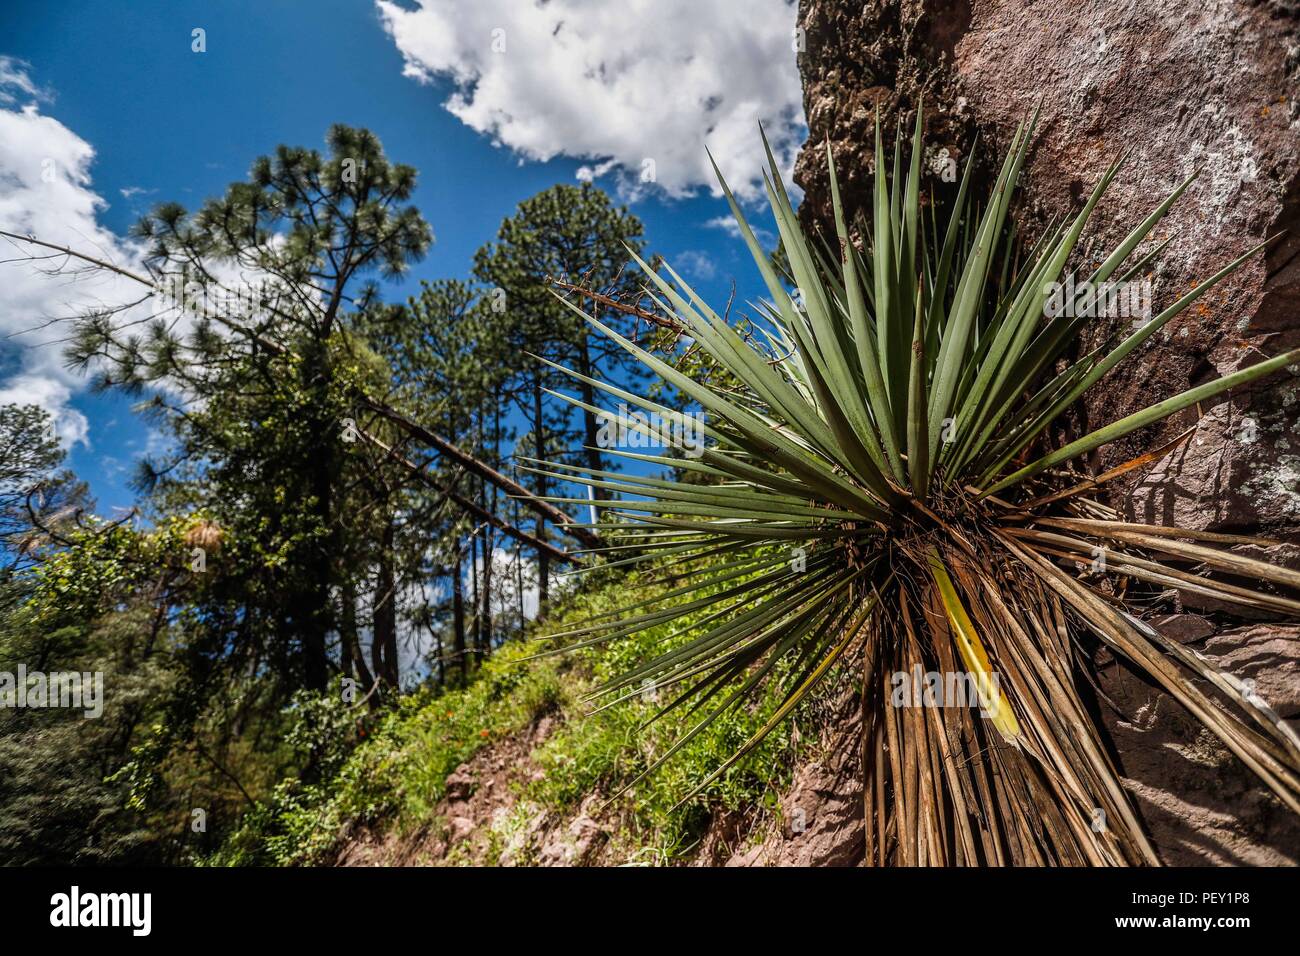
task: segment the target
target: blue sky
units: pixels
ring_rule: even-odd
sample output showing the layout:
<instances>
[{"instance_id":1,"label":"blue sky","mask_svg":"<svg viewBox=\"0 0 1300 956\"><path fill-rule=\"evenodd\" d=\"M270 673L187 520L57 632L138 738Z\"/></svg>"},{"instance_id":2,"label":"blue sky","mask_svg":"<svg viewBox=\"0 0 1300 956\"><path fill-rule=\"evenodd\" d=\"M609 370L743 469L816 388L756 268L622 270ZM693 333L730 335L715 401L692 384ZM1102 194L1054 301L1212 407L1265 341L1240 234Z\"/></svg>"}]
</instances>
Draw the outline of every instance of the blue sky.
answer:
<instances>
[{"instance_id":1,"label":"blue sky","mask_svg":"<svg viewBox=\"0 0 1300 956\"><path fill-rule=\"evenodd\" d=\"M743 297L757 295L757 277L742 245L716 222L728 212L702 175L706 142L742 190L757 197L757 119L763 118L787 161L803 135L789 38L795 11L782 0L759 2L748 24L733 28L722 3L627 3L625 21L595 15L587 0L555 0L541 7L513 0L431 0L378 5L362 0L186 2L182 0L136 0L130 4L6 5L0 21L0 110L10 110L13 130L33 130L30 149L12 140L0 157L0 211L11 190L8 228L63 222L56 207L20 215L22 202L42 202L14 186L43 152L88 145L94 157L70 162L67 207L86 216L69 241L111 246L152 203L171 199L192 207L242 176L253 158L285 143L322 147L325 130L336 121L374 129L390 156L421 171L415 203L433 227L437 242L403 289L388 287L386 296L399 297L421 278L464 277L476 250L520 201L557 182L573 182L581 171L626 200L645 224L649 242L712 299L724 303L734 278ZM53 335L0 338L0 393L11 399L23 386L70 422L71 464L91 485L103 512L132 503L125 482L132 463L156 438L120 395L93 395L57 368ZM18 264L0 265L0 330L10 334L40 311L44 287L8 285ZM636 186L643 154L656 159L658 184ZM693 36L679 25L689 9L700 27ZM599 66L570 71L571 60L599 58ZM203 29L206 52L192 50L195 28ZM76 302L74 292L59 292L50 302ZM89 214L76 204L101 200ZM775 99L768 116L754 110Z\"/></svg>"}]
</instances>

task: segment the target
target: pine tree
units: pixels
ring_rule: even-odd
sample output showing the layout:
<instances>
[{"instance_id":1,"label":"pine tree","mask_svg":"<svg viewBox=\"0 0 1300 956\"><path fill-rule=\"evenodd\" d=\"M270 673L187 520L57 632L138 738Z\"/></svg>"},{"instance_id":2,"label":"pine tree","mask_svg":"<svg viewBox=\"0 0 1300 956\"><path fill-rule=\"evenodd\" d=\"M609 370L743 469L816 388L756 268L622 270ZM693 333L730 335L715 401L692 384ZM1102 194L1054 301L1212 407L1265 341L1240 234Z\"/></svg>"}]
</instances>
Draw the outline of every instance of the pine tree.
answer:
<instances>
[{"instance_id":1,"label":"pine tree","mask_svg":"<svg viewBox=\"0 0 1300 956\"><path fill-rule=\"evenodd\" d=\"M330 666L328 640L340 621L334 597L346 572L338 563L341 489L355 427L344 338L350 316L375 296L366 276L396 277L428 249L431 230L408 201L415 185L415 169L389 161L374 134L336 125L328 133L329 153L284 146L254 162L249 176L192 214L176 203L162 204L140 222L136 233L149 243L148 265L159 285L157 314L142 337L110 313L82 319L71 358L98 371L101 385L160 389L153 406L177 436L180 454L165 470L169 481L203 474L202 488L192 482L190 495L251 542L245 594L228 596L247 605L242 638L271 644L265 655L308 688L325 689ZM173 332L178 317L192 320L189 332ZM142 477L146 488L160 475L154 469ZM232 317L242 332L229 332ZM277 646L288 636L294 647Z\"/></svg>"},{"instance_id":2,"label":"pine tree","mask_svg":"<svg viewBox=\"0 0 1300 956\"><path fill-rule=\"evenodd\" d=\"M625 267L630 263L629 249L638 253L643 249L641 222L624 207L616 207L606 193L589 184L554 186L521 203L516 214L502 222L496 241L483 246L475 255L475 276L489 288L489 315L513 352L538 354L590 377L598 366L605 375L633 380L640 373L626 352L591 334L585 322L557 298L551 279L562 279L615 295L633 292L637 284ZM545 389L559 386L565 380L539 361L523 364L503 392L529 423L531 432L520 440L531 456L544 461L558 458L570 442L568 409L546 397ZM589 409L580 415L584 464L598 470L606 464L597 444L598 420ZM544 611L549 597L550 556L538 553L539 612ZM545 476L532 476L532 490L541 497L550 494ZM596 393L590 384L579 383L580 396L586 405L595 405ZM535 535L546 540L545 521L539 517L535 523Z\"/></svg>"}]
</instances>

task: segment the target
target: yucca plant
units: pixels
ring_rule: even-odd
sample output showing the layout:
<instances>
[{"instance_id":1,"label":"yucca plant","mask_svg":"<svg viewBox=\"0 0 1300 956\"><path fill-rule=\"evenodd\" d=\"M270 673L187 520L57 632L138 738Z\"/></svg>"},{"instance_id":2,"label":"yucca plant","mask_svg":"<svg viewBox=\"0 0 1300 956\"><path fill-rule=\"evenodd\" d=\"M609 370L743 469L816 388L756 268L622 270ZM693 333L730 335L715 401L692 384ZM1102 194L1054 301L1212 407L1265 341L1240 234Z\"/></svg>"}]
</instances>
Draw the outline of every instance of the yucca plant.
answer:
<instances>
[{"instance_id":1,"label":"yucca plant","mask_svg":"<svg viewBox=\"0 0 1300 956\"><path fill-rule=\"evenodd\" d=\"M1297 617L1300 574L1232 551L1260 539L1126 522L1094 493L1102 484L1153 459L1155 452L1090 478L1072 468L1081 455L1297 361L1299 349L1178 394L1056 448L1050 427L1112 369L1259 250L1238 258L1114 343L1071 359L1090 317L1087 294L1145 274L1164 243L1129 261L1193 178L1181 184L1090 272L1079 299L1057 316L1047 305L1120 162L1108 169L1075 218L1050 229L1027 251L1017 242L1007 214L1035 123L1021 122L983 210L969 208L969 161L944 229L921 202L922 120L918 114L907 173L896 145L889 179L877 123L873 215L850 233L827 146L837 241L804 236L770 153L766 191L790 268L783 276L769 260L719 172L719 181L771 298L755 305L761 341L741 336L667 265L662 276L639 258L649 297L740 389L703 385L585 313L584 317L708 415L707 445L699 458L612 452L679 471L680 481L535 462L539 471L623 497L603 500L606 565L698 569L657 597L560 635L571 645L609 640L705 611L704 624L675 634L664 651L599 691L608 702L640 694L646 682L670 693L660 713L690 714L677 746L658 756L648 773L727 709L746 705L765 681L782 681L785 701L757 735L701 787L743 756L833 672L853 667L862 686L866 860L874 865L1157 864L1079 688L1090 679L1087 632L1150 675L1222 740L1290 810L1300 812L1300 740L1247 684L1146 624L1136 601L1173 588L1287 618ZM899 674L965 675L977 691L976 707L898 706ZM657 401L563 370L648 413L673 414Z\"/></svg>"}]
</instances>

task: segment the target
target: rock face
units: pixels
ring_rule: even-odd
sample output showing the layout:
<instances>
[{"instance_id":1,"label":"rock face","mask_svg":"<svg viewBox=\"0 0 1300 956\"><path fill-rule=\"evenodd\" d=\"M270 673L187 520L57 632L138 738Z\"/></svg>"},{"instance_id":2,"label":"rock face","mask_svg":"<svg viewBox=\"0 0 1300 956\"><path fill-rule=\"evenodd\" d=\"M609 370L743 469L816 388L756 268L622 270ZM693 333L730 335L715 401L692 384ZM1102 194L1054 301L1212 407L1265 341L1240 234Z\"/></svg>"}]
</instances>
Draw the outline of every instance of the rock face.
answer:
<instances>
[{"instance_id":1,"label":"rock face","mask_svg":"<svg viewBox=\"0 0 1300 956\"><path fill-rule=\"evenodd\" d=\"M1099 687L1118 709L1106 715L1106 725L1122 758L1122 772L1135 803L1163 860L1170 865L1300 865L1300 819L1271 797L1219 742L1174 700L1110 658L1098 670ZM1252 626L1222 631L1212 637L1204 620L1187 614L1157 624L1165 634L1188 645L1242 680L1255 680L1258 694L1283 718L1300 718L1300 627Z\"/></svg>"},{"instance_id":2,"label":"rock face","mask_svg":"<svg viewBox=\"0 0 1300 956\"><path fill-rule=\"evenodd\" d=\"M1300 524L1300 433L1296 426L1296 386L1285 382L1278 394L1261 395L1246 413L1226 401L1198 420L1193 434L1142 475L1123 504L1130 520L1196 529L1252 533L1262 528L1286 537ZM1267 403L1281 397L1271 408Z\"/></svg>"},{"instance_id":3,"label":"rock face","mask_svg":"<svg viewBox=\"0 0 1300 956\"><path fill-rule=\"evenodd\" d=\"M726 866L852 866L861 864L865 850L863 823L863 792L861 772L861 711L856 694L848 694L835 705L836 720L814 759L799 765L789 788L781 799L779 825L772 826L758 843L738 849L726 862Z\"/></svg>"},{"instance_id":4,"label":"rock face","mask_svg":"<svg viewBox=\"0 0 1300 956\"><path fill-rule=\"evenodd\" d=\"M838 162L850 216L868 203L875 109L910 120L923 99L927 115L926 145L933 185L941 196L951 192L934 161L945 153L963 165L979 135L976 169L986 174L1018 122L1040 105L1042 111L1016 217L1032 238L1050 218L1074 211L1116 156L1127 149L1128 159L1093 219L1092 233L1102 245L1118 241L1183 178L1200 168L1199 178L1162 223L1156 238L1170 238L1151 278L1158 308L1271 235L1284 235L1129 358L1085 411L1095 424L1300 343L1300 49L1300 17L1294 4L1273 3L1097 0L1068 4L1012 2L804 0L800 8L807 48L801 59L810 138L795 170L807 194L801 212L807 222L831 231L823 142L829 139ZM1226 475L1295 488L1300 412L1295 375L1281 375L1232 412L1234 444L1249 434L1253 447L1236 450ZM1138 433L1104 453L1118 462L1171 438L1196 418L1191 411L1153 433ZM1296 532L1300 511L1271 502L1257 517L1268 530ZM1098 344L1115 329L1102 319L1094 333ZM1195 498L1200 482L1185 491Z\"/></svg>"},{"instance_id":5,"label":"rock face","mask_svg":"<svg viewBox=\"0 0 1300 956\"><path fill-rule=\"evenodd\" d=\"M1120 240L1189 173L1201 173L1139 253L1168 238L1151 276L1155 308L1161 308L1270 236L1281 237L1130 356L1090 398L1076 426L1093 427L1300 343L1300 3L1259 0L1089 0L1050 4L1031 0L800 0L807 49L800 57L810 138L794 173L806 196L800 212L806 223L833 234L823 143L831 142L849 216L869 205L875 112L909 122L923 100L926 116L926 165L940 201L955 188L940 176L945 156L963 166L978 137L974 170L985 183L1019 120L1042 108L1014 215L1031 241L1051 219L1073 213L1119 153L1127 151L1126 161L1089 226L1098 244L1083 250L1084 261ZM1092 465L1105 468L1161 446L1189 427L1195 429L1186 441L1114 493L1113 503L1138 520L1300 539L1300 369L1293 367L1246 394L1137 433L1102 450ZM1159 849L1169 862L1295 862L1297 834L1286 814L1214 740L1201 740L1174 702L1116 664L1105 686L1123 713L1100 708ZM1229 667L1245 666L1263 645L1289 685L1277 691L1286 702L1296 697L1300 646L1285 628L1222 631L1197 638ZM1085 346L1100 346L1119 331L1118 320L1099 320ZM1209 780L1192 781L1209 767Z\"/></svg>"}]
</instances>

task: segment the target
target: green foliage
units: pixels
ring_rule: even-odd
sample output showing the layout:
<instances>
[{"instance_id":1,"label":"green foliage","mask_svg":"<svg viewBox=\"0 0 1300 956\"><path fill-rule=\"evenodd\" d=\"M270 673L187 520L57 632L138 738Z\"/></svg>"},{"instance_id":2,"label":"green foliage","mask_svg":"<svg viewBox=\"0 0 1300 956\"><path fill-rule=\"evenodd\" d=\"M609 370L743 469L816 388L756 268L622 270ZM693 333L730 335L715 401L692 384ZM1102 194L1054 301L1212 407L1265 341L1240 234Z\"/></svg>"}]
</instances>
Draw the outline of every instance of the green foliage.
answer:
<instances>
[{"instance_id":1,"label":"green foliage","mask_svg":"<svg viewBox=\"0 0 1300 956\"><path fill-rule=\"evenodd\" d=\"M635 378L642 373L622 352L589 331L557 296L554 281L564 281L618 298L636 287L626 269L630 253L643 250L642 227L639 219L588 182L578 186L559 184L521 203L516 213L502 223L495 242L484 245L475 255L474 276L490 290L492 304L485 316L497 326L495 338L516 356L543 356L565 362L588 376L600 368L604 374ZM499 399L516 404L530 427L518 444L539 459L566 455L572 443L571 410L550 393L560 383L551 366L542 361L514 362ZM592 468L602 468L606 458L598 446L596 413L589 407L580 411L580 457ZM549 601L549 556L542 552L537 563L542 607ZM524 477L533 493L545 498L552 484L546 475L527 473ZM594 404L595 389L585 381L578 387L588 407ZM534 534L545 541L547 533L544 520L535 520Z\"/></svg>"},{"instance_id":2,"label":"green foliage","mask_svg":"<svg viewBox=\"0 0 1300 956\"><path fill-rule=\"evenodd\" d=\"M359 469L378 484L400 485L397 465L349 453L357 437L357 389L387 379L385 368L354 333L354 313L364 313L377 294L368 277L395 278L428 250L433 234L410 201L417 177L414 168L390 160L373 132L336 125L327 132L327 153L287 145L253 162L249 176L192 212L172 202L159 205L137 225L156 287L150 299L155 313L142 334L137 323L109 311L78 320L68 358L73 365L96 374L99 384L136 393L155 390L147 406L175 443L166 463L145 462L138 484L163 514L203 509L240 544L227 555L192 622L206 629L210 654L190 657L190 664L273 671L289 693L301 685L323 691L330 669L328 636L356 612L336 605L334 594L362 591L355 572L369 555L371 537L383 535L391 509L371 520L348 521L363 512L356 504ZM342 664L351 670L359 655L348 652ZM205 686L207 674L195 674L194 686Z\"/></svg>"},{"instance_id":3,"label":"green foliage","mask_svg":"<svg viewBox=\"0 0 1300 956\"><path fill-rule=\"evenodd\" d=\"M49 554L11 583L12 600L0 609L0 672L79 673L102 690L99 716L86 716L85 708L0 708L0 862L8 864L69 864L147 862L158 858L170 828L131 807L129 788L113 776L122 768L139 729L157 718L174 682L161 647L149 647L156 628L152 609L132 602L116 607L116 598L129 593L138 576L141 537L124 526L108 527L92 520L89 530L65 528L71 547Z\"/></svg>"},{"instance_id":4,"label":"green foliage","mask_svg":"<svg viewBox=\"0 0 1300 956\"><path fill-rule=\"evenodd\" d=\"M208 579L189 570L191 534L206 521L198 514L169 517L146 531L93 518L65 530L59 550L44 549L40 560L13 582L14 600L0 614L0 671L76 672L103 675L103 714L95 719L67 709L0 709L0 859L28 862L157 862L174 860L182 847L204 838L187 827L195 806L207 811L214 837L242 798L227 774L231 758L249 759L248 741L231 743L231 714L218 719L191 682L190 655L206 653L202 640L196 640L191 607L166 616L154 602L159 594L186 592L198 596ZM263 684L245 675L236 706L255 709ZM263 746L252 765L275 776L284 771L273 747ZM264 781L236 762L243 779L256 788Z\"/></svg>"},{"instance_id":5,"label":"green foliage","mask_svg":"<svg viewBox=\"0 0 1300 956\"><path fill-rule=\"evenodd\" d=\"M318 698L303 694L295 702L296 724L289 737L301 746L316 747L338 753L351 749L346 759L326 761L339 769L314 784L286 778L244 820L224 846L204 862L216 865L289 865L318 863L327 859L347 830L389 818L411 825L431 822L432 811L445 792L446 777L475 752L555 708L561 694L557 669L553 664L530 668L519 664L528 651L526 645L517 644L501 650L486 663L468 688L439 693L427 689L402 697L394 708L371 721L365 709L342 703L341 693ZM357 745L349 748L354 725Z\"/></svg>"},{"instance_id":6,"label":"green foliage","mask_svg":"<svg viewBox=\"0 0 1300 956\"><path fill-rule=\"evenodd\" d=\"M625 814L634 844L656 847L671 859L690 847L716 811L770 807L788 780L793 755L789 744L771 736L742 762L712 782L685 804L682 799L696 782L738 749L775 710L780 700L770 693L724 715L665 762L657 774L644 776L646 769L668 750L683 727L674 719L647 723L655 716L663 695L650 687L621 706L602 708L589 716L577 708L568 712L569 719L534 754L545 774L525 790L525 796L558 810L572 809L591 792L615 798L611 810ZM581 648L572 655L581 665L587 695L654 653L684 645L684 633L701 622L707 613L702 610L673 623L654 626L606 644ZM651 574L634 572L626 578L578 597L554 626L556 630L586 618L619 610L629 592L648 595L668 589ZM677 570L687 578L705 569L699 565ZM586 707L607 703L597 699Z\"/></svg>"},{"instance_id":7,"label":"green foliage","mask_svg":"<svg viewBox=\"0 0 1300 956\"><path fill-rule=\"evenodd\" d=\"M66 456L57 437L53 419L47 411L35 405L0 404L0 583L31 564L41 552L54 544L50 536L73 524L74 509L92 506L85 485L75 479L71 472L60 468Z\"/></svg>"},{"instance_id":8,"label":"green foliage","mask_svg":"<svg viewBox=\"0 0 1300 956\"><path fill-rule=\"evenodd\" d=\"M99 747L100 767L39 757L121 813L99 813L126 837L145 825L154 860L209 854L246 806L285 803L302 819L327 798L322 781L343 778L360 733L379 730L340 711L325 689L339 670L387 715L399 699L398 634L413 627L429 634L439 683L466 682L495 645L523 627L491 578L505 521L520 524L519 507L480 476L409 441L424 426L448 435L458 447L499 470L524 357L518 332L527 328L531 348L584 355L587 333L550 294L544 278L554 272L614 282L641 225L597 189L560 187L524 204L485 259L484 271L509 285L511 311L493 310L482 287L451 281L428 283L406 306L384 305L373 279L395 278L428 249L433 234L410 203L416 171L389 159L373 133L335 125L323 152L286 145L253 163L248 177L190 211L176 203L159 204L136 228L146 248L149 321L128 307L99 309L76 320L66 358L102 386L146 398L140 407L168 441L162 455L142 460L136 482L146 531L81 516L85 489L58 468L62 457L43 412L30 408L0 408L0 555L15 559L0 574L0 656L9 661L74 663L100 654L120 684L138 677L146 684L107 739L76 731ZM99 861L111 862L110 839L66 815L59 853L69 856L93 832ZM526 710L556 705L555 689L525 682L505 696ZM492 731L497 712L477 714L474 695L501 683L491 670L473 683L464 717ZM15 780L0 784L0 803L45 776L13 757ZM15 754L39 749L24 727L10 729ZM540 420L537 437L568 427L554 409ZM376 409L376 402L411 409L404 425ZM207 810L207 831L188 828L190 807ZM358 777L358 807L369 804Z\"/></svg>"},{"instance_id":9,"label":"green foliage","mask_svg":"<svg viewBox=\"0 0 1300 956\"><path fill-rule=\"evenodd\" d=\"M535 659L536 643L513 643L497 651L467 688L437 694L427 690L403 697L395 710L383 715L333 775L313 785L287 780L253 810L228 842L205 862L220 865L259 864L293 865L326 862L343 837L368 824L409 832L437 824L435 813L448 775L480 749L549 715L558 722L553 734L532 754L545 776L523 788L518 799L569 813L591 792L610 796L641 773L649 755L671 743L671 725L655 725L649 735L638 735L638 725L654 713L648 702L589 715L582 698L596 682L620 670L668 636L661 628L613 644L608 649L579 651L572 660L551 656ZM789 778L793 750L774 738L688 805L677 806L685 787L751 735L777 703L768 698L751 711L734 711L676 756L659 775L644 780L611 809L625 820L630 844L655 848L659 858L669 860L690 849L715 811L769 806ZM631 581L617 579L569 598L551 627L559 628L583 616L617 607ZM313 713L313 726L334 726L339 716L357 713L331 698L297 708L303 717ZM302 729L295 729L292 738L316 739Z\"/></svg>"}]
</instances>

